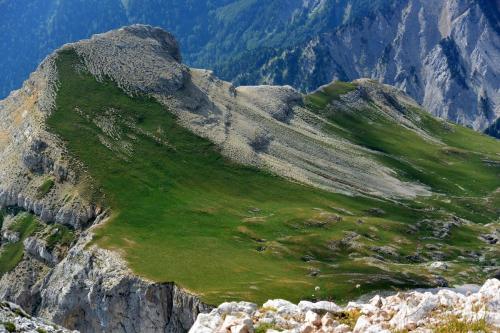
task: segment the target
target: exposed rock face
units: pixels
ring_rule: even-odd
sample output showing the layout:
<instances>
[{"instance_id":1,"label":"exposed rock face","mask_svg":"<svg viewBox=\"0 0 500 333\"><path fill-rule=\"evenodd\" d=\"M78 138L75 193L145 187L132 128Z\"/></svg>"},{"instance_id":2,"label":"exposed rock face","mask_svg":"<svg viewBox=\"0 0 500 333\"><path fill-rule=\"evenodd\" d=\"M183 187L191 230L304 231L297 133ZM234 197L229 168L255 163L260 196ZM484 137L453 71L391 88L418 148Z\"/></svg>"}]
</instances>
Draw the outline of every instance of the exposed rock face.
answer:
<instances>
[{"instance_id":1,"label":"exposed rock face","mask_svg":"<svg viewBox=\"0 0 500 333\"><path fill-rule=\"evenodd\" d=\"M187 67L181 64L181 56L177 42L173 36L162 29L139 25L134 25L100 35L95 35L89 40L84 40L69 47L74 47L77 52L84 60L86 68L99 79L105 76L109 77L118 84L121 88L130 93L153 93L170 94L181 88L187 75Z\"/></svg>"},{"instance_id":2,"label":"exposed rock face","mask_svg":"<svg viewBox=\"0 0 500 333\"><path fill-rule=\"evenodd\" d=\"M485 129L500 117L500 30L498 24L500 13L500 3L496 0L469 1L410 0L406 1L395 1L392 9L374 13L368 17L314 37L304 44L287 49L277 56L272 55L264 65L243 72L260 72L256 80L270 84L288 84L306 90L312 90L334 79L349 81L362 77L370 77L403 89L434 115L481 130Z\"/></svg>"},{"instance_id":3,"label":"exposed rock face","mask_svg":"<svg viewBox=\"0 0 500 333\"><path fill-rule=\"evenodd\" d=\"M52 269L48 265L50 255L31 245L25 255L25 259L12 271L3 276L0 282L0 297L19 304L33 314L70 328L85 332L186 332L191 326L199 313L208 311L209 307L200 302L198 298L188 293L172 283L154 283L133 275L124 262L115 253L93 247L85 248L91 239L91 234L85 234L69 252L67 256ZM37 242L32 238L28 238L25 242Z\"/></svg>"},{"instance_id":4,"label":"exposed rock face","mask_svg":"<svg viewBox=\"0 0 500 333\"><path fill-rule=\"evenodd\" d=\"M51 273L40 287L40 303L38 312L40 316L79 330L83 332L183 332L188 330L197 314L207 309L196 297L187 293L171 283L159 284L150 282L135 276L128 269L123 261L112 252L95 248L88 250L83 249L89 239L83 237L68 255Z\"/></svg>"},{"instance_id":5,"label":"exposed rock face","mask_svg":"<svg viewBox=\"0 0 500 333\"><path fill-rule=\"evenodd\" d=\"M30 255L37 259L50 265L54 265L58 262L58 258L55 256L48 250L45 242L35 237L30 237L25 239L23 243L25 251Z\"/></svg>"},{"instance_id":6,"label":"exposed rock face","mask_svg":"<svg viewBox=\"0 0 500 333\"><path fill-rule=\"evenodd\" d=\"M15 243L19 241L19 234L18 232L14 232L9 230L4 230L2 236L2 242L13 243Z\"/></svg>"},{"instance_id":7,"label":"exposed rock face","mask_svg":"<svg viewBox=\"0 0 500 333\"><path fill-rule=\"evenodd\" d=\"M18 306L12 303L6 302L0 302L0 332L3 333L9 332L30 333L36 332L59 333L79 333L76 331L72 331L65 329L46 320L39 318L33 317L28 314Z\"/></svg>"},{"instance_id":8,"label":"exposed rock face","mask_svg":"<svg viewBox=\"0 0 500 333\"><path fill-rule=\"evenodd\" d=\"M25 256L21 262L17 265L15 269L3 275L0 281L0 299L10 301L20 305L31 314L34 314L39 301L39 296L37 286L50 272L50 267L43 263L29 256Z\"/></svg>"},{"instance_id":9,"label":"exposed rock face","mask_svg":"<svg viewBox=\"0 0 500 333\"><path fill-rule=\"evenodd\" d=\"M499 118L485 130L485 133L489 135L500 139L500 118Z\"/></svg>"},{"instance_id":10,"label":"exposed rock face","mask_svg":"<svg viewBox=\"0 0 500 333\"><path fill-rule=\"evenodd\" d=\"M269 333L279 332L294 333L313 332L336 333L365 333L370 332L387 333L397 330L403 330L411 332L427 332L434 327L438 327L455 318L462 321L474 322L483 320L494 329L500 328L500 280L492 279L485 282L478 292L466 295L453 290L445 289L440 290L436 293L422 292L399 293L388 297L375 296L366 304L351 302L346 307L341 307L331 302L322 301L315 303L303 301L296 305L284 300L271 300L263 304L262 308L258 308L255 304L243 302L224 303L208 314L200 314L189 333L207 333L223 331L238 332L250 332L259 327ZM349 326L345 324L346 318L353 323Z\"/></svg>"},{"instance_id":11,"label":"exposed rock face","mask_svg":"<svg viewBox=\"0 0 500 333\"><path fill-rule=\"evenodd\" d=\"M21 89L11 94L7 99L0 101L0 114L2 121L0 125L0 167L2 171L0 175L0 207L18 206L41 217L45 221L53 221L76 228L80 228L85 225L99 213L98 209L82 198L76 189L83 181L78 175L69 168L69 162L63 144L47 130L44 121L54 106L55 100L57 75L54 62L55 56L49 56L39 67ZM40 193L40 187L50 179L54 179L54 184L47 193Z\"/></svg>"}]
</instances>

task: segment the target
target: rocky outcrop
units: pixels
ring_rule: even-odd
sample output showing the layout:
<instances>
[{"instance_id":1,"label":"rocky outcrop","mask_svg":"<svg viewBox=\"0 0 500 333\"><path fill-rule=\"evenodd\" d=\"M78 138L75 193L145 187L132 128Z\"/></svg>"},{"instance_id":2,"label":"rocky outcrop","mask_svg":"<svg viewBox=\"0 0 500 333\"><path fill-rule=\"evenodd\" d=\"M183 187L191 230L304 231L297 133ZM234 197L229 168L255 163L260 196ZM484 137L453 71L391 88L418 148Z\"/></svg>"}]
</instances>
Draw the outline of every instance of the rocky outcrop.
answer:
<instances>
[{"instance_id":1,"label":"rocky outcrop","mask_svg":"<svg viewBox=\"0 0 500 333\"><path fill-rule=\"evenodd\" d=\"M48 57L30 77L25 83L22 89L12 93L7 99L0 101L0 153L0 208L16 206L40 216L46 222L52 221L70 226L77 229L85 226L99 214L100 210L82 197L81 191L83 191L88 180L78 174L74 169L68 166L71 162L62 142L47 130L45 120L55 105L57 71L55 67L55 54ZM53 186L45 186L49 181ZM80 191L75 190L80 187Z\"/></svg>"},{"instance_id":2,"label":"rocky outcrop","mask_svg":"<svg viewBox=\"0 0 500 333\"><path fill-rule=\"evenodd\" d=\"M50 272L51 268L44 263L30 256L25 255L23 259L17 265L14 269L1 276L0 283L0 299L12 302L20 305L30 314L35 314L40 299L38 286Z\"/></svg>"},{"instance_id":3,"label":"rocky outcrop","mask_svg":"<svg viewBox=\"0 0 500 333\"><path fill-rule=\"evenodd\" d=\"M159 28L141 25L135 25L94 36L89 40L81 41L66 48L74 48L82 58L87 69L97 78L109 77L114 81L124 90L132 94L147 93L170 94L180 89L183 85L188 73L187 67L181 64L181 57L179 47L174 37L169 33Z\"/></svg>"},{"instance_id":4,"label":"rocky outcrop","mask_svg":"<svg viewBox=\"0 0 500 333\"><path fill-rule=\"evenodd\" d=\"M8 230L4 230L6 231L3 231L1 239L3 244L3 242L10 243L15 243L19 241L20 240L18 232Z\"/></svg>"},{"instance_id":5,"label":"rocky outcrop","mask_svg":"<svg viewBox=\"0 0 500 333\"><path fill-rule=\"evenodd\" d=\"M71 331L54 324L44 319L31 316L20 307L12 303L6 302L0 302L0 332L3 333L11 332L26 333L42 332L51 333L79 333L76 331Z\"/></svg>"},{"instance_id":6,"label":"rocky outcrop","mask_svg":"<svg viewBox=\"0 0 500 333\"><path fill-rule=\"evenodd\" d=\"M68 327L85 332L180 332L187 331L198 314L208 308L199 301L197 297L189 294L172 283L154 283L133 275L124 262L113 252L96 248L83 250L89 239L87 235L81 239L77 245L73 247L66 258L53 270L40 287L40 304L36 314Z\"/></svg>"},{"instance_id":7,"label":"rocky outcrop","mask_svg":"<svg viewBox=\"0 0 500 333\"><path fill-rule=\"evenodd\" d=\"M63 197L59 198L54 198L54 196L62 196L64 190L70 187L65 184L60 192L55 189L52 197L41 199L36 199L36 193L39 182L36 180L44 180L38 177L29 181L23 182L26 186L22 191L16 183L15 188L3 189L0 188L0 207L2 208L15 206L21 208L38 216L45 222L55 222L73 227L78 229L89 225L90 222L97 217L101 210L92 205L87 202L80 202L78 198L74 198L72 202L68 203L64 202ZM20 178L21 182L24 179Z\"/></svg>"},{"instance_id":8,"label":"rocky outcrop","mask_svg":"<svg viewBox=\"0 0 500 333\"><path fill-rule=\"evenodd\" d=\"M500 328L500 280L490 279L475 293L464 294L450 289L442 289L436 292L408 292L386 297L376 295L367 303L350 302L347 306L341 307L332 302L323 301L314 303L307 301L302 301L296 305L284 300L269 300L260 309L255 304L243 302L224 303L208 314L200 314L189 333L208 333L222 331L244 333L253 332L256 328L261 332L273 333L277 332L296 333L312 332L335 333L365 333L370 332L387 333L395 331L428 332L434 328L448 325L455 320L471 324L478 323L493 330Z\"/></svg>"},{"instance_id":9,"label":"rocky outcrop","mask_svg":"<svg viewBox=\"0 0 500 333\"><path fill-rule=\"evenodd\" d=\"M20 305L32 314L81 332L164 332L173 333L186 332L191 326L199 312L207 312L210 308L198 299L173 283L155 283L134 275L116 253L90 246L91 234L87 233L81 237L77 244L73 246L66 257L53 268L47 265L52 265L50 254L41 250L40 244L29 245L25 258L14 270L4 275L0 281L0 298L8 300ZM28 238L25 243L38 242L33 238Z\"/></svg>"},{"instance_id":10,"label":"rocky outcrop","mask_svg":"<svg viewBox=\"0 0 500 333\"><path fill-rule=\"evenodd\" d=\"M23 241L24 249L26 253L37 259L50 265L54 265L59 261L57 257L47 249L47 245L46 242L39 239L35 237L29 237Z\"/></svg>"}]
</instances>

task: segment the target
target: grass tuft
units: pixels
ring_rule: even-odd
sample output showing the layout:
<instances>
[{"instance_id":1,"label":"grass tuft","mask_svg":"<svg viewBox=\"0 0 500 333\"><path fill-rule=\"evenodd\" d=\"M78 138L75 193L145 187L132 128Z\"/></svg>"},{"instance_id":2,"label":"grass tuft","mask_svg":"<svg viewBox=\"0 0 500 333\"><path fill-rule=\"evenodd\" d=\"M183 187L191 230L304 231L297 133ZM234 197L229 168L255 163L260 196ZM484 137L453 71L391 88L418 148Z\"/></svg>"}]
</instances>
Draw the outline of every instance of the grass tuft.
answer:
<instances>
[{"instance_id":1,"label":"grass tuft","mask_svg":"<svg viewBox=\"0 0 500 333\"><path fill-rule=\"evenodd\" d=\"M62 225L55 225L50 229L50 233L46 240L47 248L49 251L53 249L58 245L60 246L67 247L72 243L75 237L74 232L67 227Z\"/></svg>"},{"instance_id":2,"label":"grass tuft","mask_svg":"<svg viewBox=\"0 0 500 333\"><path fill-rule=\"evenodd\" d=\"M338 321L342 324L348 325L353 330L358 320L361 315L361 313L359 309L353 309L348 311L343 311L335 313L333 313L333 318Z\"/></svg>"},{"instance_id":3,"label":"grass tuft","mask_svg":"<svg viewBox=\"0 0 500 333\"><path fill-rule=\"evenodd\" d=\"M467 333L471 332L492 333L494 332L493 328L487 323L485 319L475 320L477 321L469 320L465 320L457 316L451 315L444 320L441 324L433 328L433 333Z\"/></svg>"},{"instance_id":4,"label":"grass tuft","mask_svg":"<svg viewBox=\"0 0 500 333\"><path fill-rule=\"evenodd\" d=\"M7 332L11 333L16 331L16 327L14 323L10 322L4 322L3 324Z\"/></svg>"},{"instance_id":5,"label":"grass tuft","mask_svg":"<svg viewBox=\"0 0 500 333\"><path fill-rule=\"evenodd\" d=\"M37 194L36 195L37 199L41 199L42 198L46 195L48 194L55 184L54 179L51 178L47 178L37 190Z\"/></svg>"},{"instance_id":6,"label":"grass tuft","mask_svg":"<svg viewBox=\"0 0 500 333\"><path fill-rule=\"evenodd\" d=\"M17 242L4 245L0 251L0 276L14 269L22 259L24 252L23 241L34 233L37 229L39 225L34 216L27 213L23 213L17 217L17 221L9 227L9 230L20 233L20 240Z\"/></svg>"},{"instance_id":7,"label":"grass tuft","mask_svg":"<svg viewBox=\"0 0 500 333\"><path fill-rule=\"evenodd\" d=\"M277 325L273 324L269 324L265 323L267 324L262 324L255 328L254 333L265 333L269 330L272 330L281 331L281 330Z\"/></svg>"}]
</instances>

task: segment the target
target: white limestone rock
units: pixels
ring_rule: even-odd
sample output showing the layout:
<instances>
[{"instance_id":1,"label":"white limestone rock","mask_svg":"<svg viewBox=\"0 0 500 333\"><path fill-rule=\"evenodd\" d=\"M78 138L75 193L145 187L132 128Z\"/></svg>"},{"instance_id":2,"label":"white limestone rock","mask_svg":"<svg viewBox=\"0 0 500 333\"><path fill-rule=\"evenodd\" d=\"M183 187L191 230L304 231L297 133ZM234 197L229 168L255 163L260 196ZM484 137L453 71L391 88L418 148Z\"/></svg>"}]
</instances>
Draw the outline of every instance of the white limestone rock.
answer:
<instances>
[{"instance_id":1,"label":"white limestone rock","mask_svg":"<svg viewBox=\"0 0 500 333\"><path fill-rule=\"evenodd\" d=\"M329 302L317 302L301 301L298 306L285 300L271 300L264 303L263 307L250 314L257 307L244 303L225 303L208 314L200 314L190 333L203 333L224 331L251 332L251 328L266 325L270 327L267 333L272 333L278 331L292 333L388 333L398 330L407 330L411 332L425 333L430 332L437 325L444 325L450 315L467 320L477 321L484 318L494 329L500 329L500 281L496 279L490 279L475 293L465 295L456 290L442 289L434 293L413 291L405 293L401 292L387 297L375 296L366 304L351 302L346 307L341 307ZM337 319L341 314L345 316L347 312L360 314L353 327L340 323ZM248 328L244 328L244 320L248 320ZM240 311L245 308L253 310L245 312ZM224 321L221 314L227 315ZM227 312L233 308L235 312Z\"/></svg>"},{"instance_id":2,"label":"white limestone rock","mask_svg":"<svg viewBox=\"0 0 500 333\"><path fill-rule=\"evenodd\" d=\"M19 306L8 302L0 302L0 332L3 333L11 332L11 329L15 329L15 332L22 333L33 333L37 332L58 333L78 333L78 331L71 331L41 318L33 317L28 314Z\"/></svg>"}]
</instances>

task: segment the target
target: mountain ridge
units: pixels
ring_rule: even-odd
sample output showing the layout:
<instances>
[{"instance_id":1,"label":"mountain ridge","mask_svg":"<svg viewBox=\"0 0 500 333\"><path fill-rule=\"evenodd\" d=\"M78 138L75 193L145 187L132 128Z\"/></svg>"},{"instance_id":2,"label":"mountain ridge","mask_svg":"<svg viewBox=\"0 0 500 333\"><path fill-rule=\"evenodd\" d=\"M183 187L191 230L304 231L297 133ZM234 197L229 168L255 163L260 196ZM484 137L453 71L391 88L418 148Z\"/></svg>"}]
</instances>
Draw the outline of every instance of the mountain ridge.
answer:
<instances>
[{"instance_id":1,"label":"mountain ridge","mask_svg":"<svg viewBox=\"0 0 500 333\"><path fill-rule=\"evenodd\" d=\"M0 22L5 22L0 34L0 44L4 46L6 60L0 66L0 74L8 83L2 95L19 83L45 55L64 43L88 37L93 34L133 23L150 23L174 32L181 41L186 60L191 66L214 69L217 75L238 85L273 84L289 84L302 91L311 91L335 79L349 81L362 77L370 77L402 88L435 115L483 131L498 118L498 60L498 28L494 21L500 14L498 1L462 0L458 2L382 0L368 2L363 0L322 1L282 0L264 3L247 0L232 1L226 0L193 3L170 0L159 5L152 0L145 2L109 0L96 3L78 4L71 0L62 0L44 7L39 3L4 2ZM11 40L10 31L24 31L31 36L30 43L19 38ZM352 57L345 57L344 49L351 50ZM57 28L63 25L67 28L64 32ZM188 13L184 19L179 13ZM41 15L33 15L37 10Z\"/></svg>"},{"instance_id":2,"label":"mountain ridge","mask_svg":"<svg viewBox=\"0 0 500 333\"><path fill-rule=\"evenodd\" d=\"M320 286L319 298L335 297L340 300L391 284L403 288L457 283L489 276L498 265L496 261L498 174L500 150L493 139L432 117L401 91L369 80L326 85L311 95L301 95L290 87L236 87L215 77L211 72L181 65L178 47L171 34L149 26L131 26L63 47L45 60L21 89L0 102L0 117L7 119L0 128L2 173L0 177L2 220L0 296L61 325L87 332L99 330L138 331L137 327L149 327L152 331L185 332L199 314L224 299L262 300L276 295L298 300ZM437 273L429 264L444 259L449 268ZM16 259L3 266L12 253ZM157 312L158 302L166 307Z\"/></svg>"}]
</instances>

